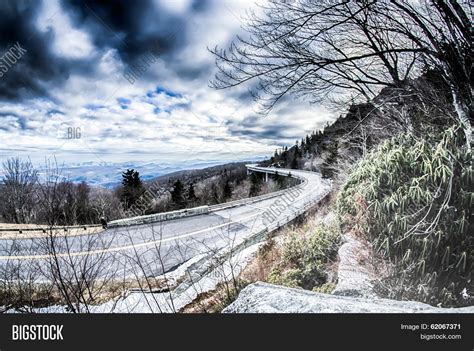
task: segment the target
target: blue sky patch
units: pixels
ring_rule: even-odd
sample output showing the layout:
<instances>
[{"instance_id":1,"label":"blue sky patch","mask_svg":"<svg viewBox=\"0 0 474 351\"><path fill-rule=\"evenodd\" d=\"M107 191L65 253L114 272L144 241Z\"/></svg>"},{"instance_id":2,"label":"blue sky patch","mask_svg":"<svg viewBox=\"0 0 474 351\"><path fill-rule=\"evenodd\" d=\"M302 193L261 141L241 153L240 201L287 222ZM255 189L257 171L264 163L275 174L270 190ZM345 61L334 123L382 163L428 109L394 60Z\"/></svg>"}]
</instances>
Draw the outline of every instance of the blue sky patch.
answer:
<instances>
[{"instance_id":1,"label":"blue sky patch","mask_svg":"<svg viewBox=\"0 0 474 351\"><path fill-rule=\"evenodd\" d=\"M170 113L170 110L167 108L163 109L159 107L155 107L154 109L154 113L157 114L161 113L162 112L166 113Z\"/></svg>"},{"instance_id":2,"label":"blue sky patch","mask_svg":"<svg viewBox=\"0 0 474 351\"><path fill-rule=\"evenodd\" d=\"M105 106L101 104L97 104L91 103L90 104L86 104L84 107L89 110L97 110L101 108L104 108Z\"/></svg>"},{"instance_id":3,"label":"blue sky patch","mask_svg":"<svg viewBox=\"0 0 474 351\"><path fill-rule=\"evenodd\" d=\"M118 98L117 99L118 103L119 102L121 109L128 109L128 105L131 104L131 100L126 98L120 97Z\"/></svg>"},{"instance_id":4,"label":"blue sky patch","mask_svg":"<svg viewBox=\"0 0 474 351\"><path fill-rule=\"evenodd\" d=\"M177 93L174 92L163 87L159 86L157 86L156 91L157 94L159 94L161 93L166 95L170 97L176 97L181 98L182 96L181 94Z\"/></svg>"}]
</instances>

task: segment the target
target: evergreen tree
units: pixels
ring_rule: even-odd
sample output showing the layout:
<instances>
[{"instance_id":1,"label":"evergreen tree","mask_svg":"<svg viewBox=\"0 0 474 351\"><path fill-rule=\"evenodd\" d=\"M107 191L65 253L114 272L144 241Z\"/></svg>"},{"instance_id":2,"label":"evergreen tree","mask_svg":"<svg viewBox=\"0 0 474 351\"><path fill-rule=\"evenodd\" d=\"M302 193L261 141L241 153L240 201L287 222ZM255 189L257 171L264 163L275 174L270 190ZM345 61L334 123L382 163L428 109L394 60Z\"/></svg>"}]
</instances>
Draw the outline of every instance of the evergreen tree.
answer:
<instances>
[{"instance_id":1,"label":"evergreen tree","mask_svg":"<svg viewBox=\"0 0 474 351\"><path fill-rule=\"evenodd\" d=\"M272 163L277 163L279 161L280 157L278 151L278 149L276 149L273 157L272 158Z\"/></svg>"},{"instance_id":2,"label":"evergreen tree","mask_svg":"<svg viewBox=\"0 0 474 351\"><path fill-rule=\"evenodd\" d=\"M142 182L139 175L139 172L134 170L135 169L127 169L127 171L122 173L122 185L127 186L133 188L138 188L142 187Z\"/></svg>"},{"instance_id":3,"label":"evergreen tree","mask_svg":"<svg viewBox=\"0 0 474 351\"><path fill-rule=\"evenodd\" d=\"M290 168L293 169L298 169L298 160L297 153L295 153L291 161Z\"/></svg>"},{"instance_id":4,"label":"evergreen tree","mask_svg":"<svg viewBox=\"0 0 474 351\"><path fill-rule=\"evenodd\" d=\"M294 147L292 156L290 164L290 168L295 169L299 168L298 167L298 159L300 156L300 150L298 145L298 141L297 141Z\"/></svg>"},{"instance_id":5,"label":"evergreen tree","mask_svg":"<svg viewBox=\"0 0 474 351\"><path fill-rule=\"evenodd\" d=\"M185 202L186 204L184 193L184 186L182 182L178 179L173 185L173 189L171 192L171 197L173 205L176 209L180 209L185 207Z\"/></svg>"},{"instance_id":6,"label":"evergreen tree","mask_svg":"<svg viewBox=\"0 0 474 351\"><path fill-rule=\"evenodd\" d=\"M287 165L288 157L288 150L287 146L285 146L281 154L281 160L283 164L283 166L286 166Z\"/></svg>"},{"instance_id":7,"label":"evergreen tree","mask_svg":"<svg viewBox=\"0 0 474 351\"><path fill-rule=\"evenodd\" d=\"M122 175L121 202L122 201L127 209L131 207L137 200L141 195L143 191L143 185L138 172L133 169L127 169L127 171L123 172Z\"/></svg>"},{"instance_id":8,"label":"evergreen tree","mask_svg":"<svg viewBox=\"0 0 474 351\"><path fill-rule=\"evenodd\" d=\"M258 195L261 190L262 186L262 180L259 175L255 174L257 173L252 173L250 177L251 184L250 186L249 195L250 197Z\"/></svg>"},{"instance_id":9,"label":"evergreen tree","mask_svg":"<svg viewBox=\"0 0 474 351\"><path fill-rule=\"evenodd\" d=\"M288 181L288 177L280 175L277 171L275 174L275 180L278 185L278 186L280 190L286 188Z\"/></svg>"},{"instance_id":10,"label":"evergreen tree","mask_svg":"<svg viewBox=\"0 0 474 351\"><path fill-rule=\"evenodd\" d=\"M339 142L335 141L326 146L329 153L324 162L321 168L321 172L323 177L326 178L331 178L335 175L336 171L337 164L339 156L338 143Z\"/></svg>"}]
</instances>

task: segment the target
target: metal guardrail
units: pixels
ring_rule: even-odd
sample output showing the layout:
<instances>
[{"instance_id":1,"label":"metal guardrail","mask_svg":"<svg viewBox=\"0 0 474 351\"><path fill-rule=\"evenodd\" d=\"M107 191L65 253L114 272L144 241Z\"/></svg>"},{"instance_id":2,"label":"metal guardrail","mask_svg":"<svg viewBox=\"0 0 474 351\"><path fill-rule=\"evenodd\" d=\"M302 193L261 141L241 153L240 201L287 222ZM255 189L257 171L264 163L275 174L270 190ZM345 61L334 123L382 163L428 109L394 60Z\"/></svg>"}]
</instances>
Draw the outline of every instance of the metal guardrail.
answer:
<instances>
[{"instance_id":1,"label":"metal guardrail","mask_svg":"<svg viewBox=\"0 0 474 351\"><path fill-rule=\"evenodd\" d=\"M188 217L209 213L208 206L201 206L197 207L178 210L147 215L121 219L115 220L108 223L108 227L117 227L137 225L153 223L166 221L174 219L178 219Z\"/></svg>"},{"instance_id":2,"label":"metal guardrail","mask_svg":"<svg viewBox=\"0 0 474 351\"><path fill-rule=\"evenodd\" d=\"M263 200L269 199L283 194L289 191L289 190L301 187L301 184L282 190L270 193L249 198L242 199L224 203L209 206L209 210L210 212L239 206L249 204Z\"/></svg>"},{"instance_id":3,"label":"metal guardrail","mask_svg":"<svg viewBox=\"0 0 474 351\"><path fill-rule=\"evenodd\" d=\"M0 232L19 232L20 234L23 232L41 231L44 233L48 232L46 231L57 230L62 230L66 232L70 229L80 229L87 230L87 228L101 227L103 226L99 224L96 224L92 225L86 225L64 226L50 226L46 227L24 228L0 228Z\"/></svg>"}]
</instances>

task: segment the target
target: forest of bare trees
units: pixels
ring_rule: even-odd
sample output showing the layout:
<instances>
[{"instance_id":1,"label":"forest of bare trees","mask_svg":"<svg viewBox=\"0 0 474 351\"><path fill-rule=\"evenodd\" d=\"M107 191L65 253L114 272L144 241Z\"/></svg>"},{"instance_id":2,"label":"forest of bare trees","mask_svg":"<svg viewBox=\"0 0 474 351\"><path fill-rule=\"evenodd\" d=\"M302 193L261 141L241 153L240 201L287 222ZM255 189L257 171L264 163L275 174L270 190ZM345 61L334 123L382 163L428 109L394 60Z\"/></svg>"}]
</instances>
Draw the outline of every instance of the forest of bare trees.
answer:
<instances>
[{"instance_id":1,"label":"forest of bare trees","mask_svg":"<svg viewBox=\"0 0 474 351\"><path fill-rule=\"evenodd\" d=\"M171 178L164 182L160 181L143 182L138 171L130 169L123 172L121 184L112 189L90 185L83 181L79 183L72 182L63 174L61 165L55 159L47 160L40 170L34 167L30 160L13 157L4 162L2 182L0 182L0 212L4 222L19 224L45 224L49 226L68 225L97 224L101 217L109 220L163 212L205 205L211 205L263 194L282 189L293 184L280 182L280 176L264 184L259 177L248 178L245 167L241 165L223 169L219 172L189 180L181 179L177 177Z\"/></svg>"}]
</instances>

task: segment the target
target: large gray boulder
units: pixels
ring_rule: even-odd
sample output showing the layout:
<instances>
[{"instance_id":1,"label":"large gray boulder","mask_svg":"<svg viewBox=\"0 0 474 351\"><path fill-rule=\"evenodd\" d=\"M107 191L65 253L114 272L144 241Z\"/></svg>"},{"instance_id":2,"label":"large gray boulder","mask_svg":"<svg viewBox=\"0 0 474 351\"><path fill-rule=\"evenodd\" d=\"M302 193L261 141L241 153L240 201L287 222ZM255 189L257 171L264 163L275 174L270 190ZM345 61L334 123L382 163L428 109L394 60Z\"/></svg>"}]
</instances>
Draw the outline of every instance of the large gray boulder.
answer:
<instances>
[{"instance_id":1,"label":"large gray boulder","mask_svg":"<svg viewBox=\"0 0 474 351\"><path fill-rule=\"evenodd\" d=\"M300 289L288 288L261 282L257 282L248 286L242 290L238 297L233 303L223 310L223 313L474 313L474 306L454 309L450 308L443 309L431 306L420 302L404 301L399 301L386 299L342 296L318 293Z\"/></svg>"},{"instance_id":2,"label":"large gray boulder","mask_svg":"<svg viewBox=\"0 0 474 351\"><path fill-rule=\"evenodd\" d=\"M357 297L377 297L373 290L373 281L376 279L373 267L371 267L370 252L367 244L359 239L349 232L343 236L343 244L338 251L339 260L338 273L338 281L333 294L338 295Z\"/></svg>"}]
</instances>

